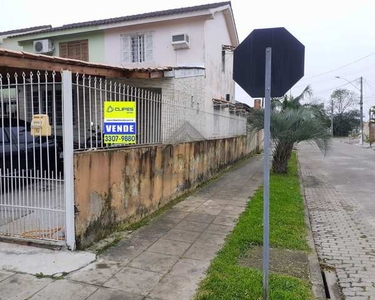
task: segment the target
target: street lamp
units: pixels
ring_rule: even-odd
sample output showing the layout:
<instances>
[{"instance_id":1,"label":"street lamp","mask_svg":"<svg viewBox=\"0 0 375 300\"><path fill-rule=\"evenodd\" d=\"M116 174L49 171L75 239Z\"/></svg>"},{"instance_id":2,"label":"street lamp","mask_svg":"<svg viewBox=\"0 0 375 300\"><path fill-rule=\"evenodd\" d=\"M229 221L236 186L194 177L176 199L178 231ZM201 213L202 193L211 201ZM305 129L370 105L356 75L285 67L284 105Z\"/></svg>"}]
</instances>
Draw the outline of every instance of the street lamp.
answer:
<instances>
[{"instance_id":1,"label":"street lamp","mask_svg":"<svg viewBox=\"0 0 375 300\"><path fill-rule=\"evenodd\" d=\"M363 145L364 136L363 135L363 79L362 75L359 79L360 79L360 89L354 85L350 81L345 78L339 77L341 76L336 76L336 78L345 80L360 92L360 132L361 130L360 137L360 145ZM332 107L331 111L332 115L331 123L332 131L333 133L333 102L331 102Z\"/></svg>"}]
</instances>

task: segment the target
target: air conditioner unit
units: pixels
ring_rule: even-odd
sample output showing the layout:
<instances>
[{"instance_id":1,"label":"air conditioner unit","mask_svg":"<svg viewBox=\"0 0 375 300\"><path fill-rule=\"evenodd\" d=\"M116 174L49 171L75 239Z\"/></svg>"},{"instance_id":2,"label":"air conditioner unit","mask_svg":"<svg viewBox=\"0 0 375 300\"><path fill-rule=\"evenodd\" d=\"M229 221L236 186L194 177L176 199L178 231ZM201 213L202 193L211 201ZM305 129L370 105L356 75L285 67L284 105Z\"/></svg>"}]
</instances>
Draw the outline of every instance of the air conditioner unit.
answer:
<instances>
[{"instance_id":1,"label":"air conditioner unit","mask_svg":"<svg viewBox=\"0 0 375 300\"><path fill-rule=\"evenodd\" d=\"M178 34L172 36L172 45L176 51L178 49L183 49L190 48L190 42L189 35L185 34Z\"/></svg>"},{"instance_id":2,"label":"air conditioner unit","mask_svg":"<svg viewBox=\"0 0 375 300\"><path fill-rule=\"evenodd\" d=\"M52 41L48 39L44 39L42 40L37 40L33 42L33 45L35 53L49 53L53 52L54 49L53 48Z\"/></svg>"}]
</instances>

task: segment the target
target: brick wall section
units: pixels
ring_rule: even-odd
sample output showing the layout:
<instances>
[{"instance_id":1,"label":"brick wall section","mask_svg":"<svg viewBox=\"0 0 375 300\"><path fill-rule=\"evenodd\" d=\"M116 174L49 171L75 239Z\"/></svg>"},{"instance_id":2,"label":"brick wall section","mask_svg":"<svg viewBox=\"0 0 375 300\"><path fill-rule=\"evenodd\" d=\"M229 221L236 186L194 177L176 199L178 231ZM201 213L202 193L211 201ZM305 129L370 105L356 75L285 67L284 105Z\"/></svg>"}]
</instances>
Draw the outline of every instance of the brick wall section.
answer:
<instances>
[{"instance_id":1,"label":"brick wall section","mask_svg":"<svg viewBox=\"0 0 375 300\"><path fill-rule=\"evenodd\" d=\"M254 109L258 110L261 109L261 99L254 99Z\"/></svg>"},{"instance_id":2,"label":"brick wall section","mask_svg":"<svg viewBox=\"0 0 375 300\"><path fill-rule=\"evenodd\" d=\"M155 146L76 153L74 157L75 183L75 204L78 211L76 215L76 235L78 247L83 248L104 237L119 223L133 223L149 215L180 195L195 188L198 184L209 179L215 174L246 155L256 150L257 145L253 140L255 136L210 140L172 145Z\"/></svg>"}]
</instances>

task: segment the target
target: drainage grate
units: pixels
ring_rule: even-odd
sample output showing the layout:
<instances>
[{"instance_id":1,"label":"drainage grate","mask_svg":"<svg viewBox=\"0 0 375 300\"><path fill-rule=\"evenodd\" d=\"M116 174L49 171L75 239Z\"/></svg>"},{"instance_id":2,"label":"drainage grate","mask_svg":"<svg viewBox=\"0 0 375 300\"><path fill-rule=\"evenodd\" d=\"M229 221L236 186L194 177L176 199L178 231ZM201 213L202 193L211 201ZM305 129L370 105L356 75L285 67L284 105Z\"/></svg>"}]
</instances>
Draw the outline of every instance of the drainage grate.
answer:
<instances>
[{"instance_id":1,"label":"drainage grate","mask_svg":"<svg viewBox=\"0 0 375 300\"><path fill-rule=\"evenodd\" d=\"M321 271L324 287L324 288L326 296L327 299L331 299L331 297L327 281L326 276L323 270L322 273Z\"/></svg>"}]
</instances>

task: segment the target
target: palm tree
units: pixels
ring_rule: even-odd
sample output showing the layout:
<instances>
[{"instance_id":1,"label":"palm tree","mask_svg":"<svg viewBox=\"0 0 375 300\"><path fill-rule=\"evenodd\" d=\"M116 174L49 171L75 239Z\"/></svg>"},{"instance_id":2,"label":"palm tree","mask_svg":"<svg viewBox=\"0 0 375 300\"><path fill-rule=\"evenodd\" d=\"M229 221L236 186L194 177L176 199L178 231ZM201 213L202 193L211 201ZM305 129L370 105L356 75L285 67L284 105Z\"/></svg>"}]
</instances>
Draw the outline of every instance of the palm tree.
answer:
<instances>
[{"instance_id":1,"label":"palm tree","mask_svg":"<svg viewBox=\"0 0 375 300\"><path fill-rule=\"evenodd\" d=\"M279 98L273 98L271 101L271 105L272 109L279 108L282 110L291 109L297 109L302 106L300 102L302 100L307 96L312 96L313 92L311 86L309 85L305 87L305 88L299 96L295 97L291 95L291 96L284 95L283 97Z\"/></svg>"},{"instance_id":2,"label":"palm tree","mask_svg":"<svg viewBox=\"0 0 375 300\"><path fill-rule=\"evenodd\" d=\"M321 151L325 154L329 147L330 136L328 128L324 124L321 119L316 116L310 109L301 106L295 109L275 110L271 110L271 136L274 144L272 153L273 159L272 164L272 168L275 173L286 173L287 171L288 164L294 145L302 141L306 141L317 145ZM264 115L262 110L255 110L249 118L248 122L254 129L261 130L264 126Z\"/></svg>"}]
</instances>

